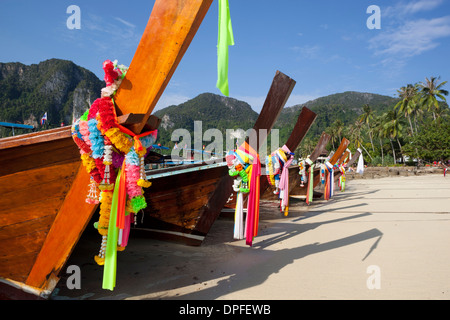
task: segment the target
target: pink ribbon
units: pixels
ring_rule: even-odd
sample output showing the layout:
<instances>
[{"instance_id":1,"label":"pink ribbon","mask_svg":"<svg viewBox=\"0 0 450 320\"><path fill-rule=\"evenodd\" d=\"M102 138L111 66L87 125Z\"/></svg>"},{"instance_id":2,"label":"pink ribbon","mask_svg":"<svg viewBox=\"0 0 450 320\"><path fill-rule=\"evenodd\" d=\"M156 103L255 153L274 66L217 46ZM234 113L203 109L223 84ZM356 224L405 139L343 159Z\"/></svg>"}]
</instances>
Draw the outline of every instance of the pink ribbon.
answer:
<instances>
[{"instance_id":1,"label":"pink ribbon","mask_svg":"<svg viewBox=\"0 0 450 320\"><path fill-rule=\"evenodd\" d=\"M283 191L283 195L281 203L283 207L286 207L288 203L289 195L289 171L288 169L294 158L294 157L291 156L289 160L287 160L283 167L283 169L280 178L280 182L279 189ZM288 147L285 144L282 148L282 149L286 154L290 154L291 152Z\"/></svg>"}]
</instances>

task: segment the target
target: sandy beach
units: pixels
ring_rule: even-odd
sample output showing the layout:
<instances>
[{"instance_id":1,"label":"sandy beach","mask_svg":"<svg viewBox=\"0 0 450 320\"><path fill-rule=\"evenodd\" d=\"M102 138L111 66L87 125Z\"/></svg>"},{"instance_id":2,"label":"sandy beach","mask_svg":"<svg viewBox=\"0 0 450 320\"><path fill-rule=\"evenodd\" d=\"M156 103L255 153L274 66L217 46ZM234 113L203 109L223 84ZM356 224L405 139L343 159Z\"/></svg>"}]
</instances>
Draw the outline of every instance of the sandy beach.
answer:
<instances>
[{"instance_id":1,"label":"sandy beach","mask_svg":"<svg viewBox=\"0 0 450 320\"><path fill-rule=\"evenodd\" d=\"M201 247L193 247L145 238L131 236L127 250L118 253L116 289L112 291L102 289L103 268L96 265L92 257L97 253L100 237L90 224L80 240L67 265L78 265L81 271L81 289L68 289L64 274L51 298L55 300L109 299L114 300L130 299L137 300L179 299L188 300L236 300L375 299L450 299L450 178L438 173L419 176L401 176L376 179L357 179L348 181L345 192L337 192L330 201L319 200L308 206L301 200L292 198L288 217L281 216L276 203L262 202L259 233L252 247L246 246L244 240L232 240L234 221L223 217L216 221Z\"/></svg>"}]
</instances>

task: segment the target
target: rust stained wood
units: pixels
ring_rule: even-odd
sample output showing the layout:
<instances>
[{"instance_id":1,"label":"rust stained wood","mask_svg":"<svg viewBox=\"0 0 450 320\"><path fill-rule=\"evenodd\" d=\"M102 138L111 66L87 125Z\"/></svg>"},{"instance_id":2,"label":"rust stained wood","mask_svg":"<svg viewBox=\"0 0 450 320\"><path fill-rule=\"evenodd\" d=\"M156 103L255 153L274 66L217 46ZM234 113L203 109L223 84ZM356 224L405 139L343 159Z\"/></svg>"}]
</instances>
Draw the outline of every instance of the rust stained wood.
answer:
<instances>
[{"instance_id":1,"label":"rust stained wood","mask_svg":"<svg viewBox=\"0 0 450 320\"><path fill-rule=\"evenodd\" d=\"M83 199L87 191L87 187L89 183L90 177L84 168L78 171L71 188L63 203L55 220L47 236L43 246L31 271L26 281L26 284L38 288L44 288L48 290L53 290L53 286L56 285L53 281L57 276L76 244L97 206L95 205L86 203Z\"/></svg>"},{"instance_id":2,"label":"rust stained wood","mask_svg":"<svg viewBox=\"0 0 450 320\"><path fill-rule=\"evenodd\" d=\"M261 112L257 120L253 129L257 132L261 129L266 129L268 133L272 128L288 99L296 83L295 81L279 71L277 71L270 88ZM218 183L217 187L208 204L203 208L197 225L196 230L204 234L208 233L213 223L217 218L224 207L233 191L232 188L233 178L226 174ZM262 143L262 141L258 141L258 148Z\"/></svg>"},{"instance_id":3,"label":"rust stained wood","mask_svg":"<svg viewBox=\"0 0 450 320\"><path fill-rule=\"evenodd\" d=\"M136 133L140 133L178 65L191 42L211 4L213 0L181 0L167 1L156 1L145 30L128 70L127 74L116 94L115 99L118 115L133 113L140 113L145 114L143 122L129 127Z\"/></svg>"}]
</instances>

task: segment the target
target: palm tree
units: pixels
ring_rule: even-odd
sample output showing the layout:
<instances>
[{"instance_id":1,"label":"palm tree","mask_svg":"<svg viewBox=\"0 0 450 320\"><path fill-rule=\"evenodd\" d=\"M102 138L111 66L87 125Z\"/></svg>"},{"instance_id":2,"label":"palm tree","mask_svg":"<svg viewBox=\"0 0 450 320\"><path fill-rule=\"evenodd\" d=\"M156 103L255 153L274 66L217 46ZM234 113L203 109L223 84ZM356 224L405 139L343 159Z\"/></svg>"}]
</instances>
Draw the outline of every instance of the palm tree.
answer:
<instances>
[{"instance_id":1,"label":"palm tree","mask_svg":"<svg viewBox=\"0 0 450 320\"><path fill-rule=\"evenodd\" d=\"M378 137L379 141L381 154L382 163L384 166L384 159L383 142L384 134L383 121L383 117L381 116L379 116L375 118L374 125L374 132L377 137Z\"/></svg>"},{"instance_id":2,"label":"palm tree","mask_svg":"<svg viewBox=\"0 0 450 320\"><path fill-rule=\"evenodd\" d=\"M326 128L325 131L326 133L330 135L330 139L333 146L333 149L335 149L335 143L338 137L337 130L336 132L336 127L332 125L332 126Z\"/></svg>"},{"instance_id":3,"label":"palm tree","mask_svg":"<svg viewBox=\"0 0 450 320\"><path fill-rule=\"evenodd\" d=\"M392 148L393 152L394 162L395 164L396 162L395 152L392 140L396 139L400 149L400 152L402 152L401 145L398 138L401 136L401 131L403 127L400 121L400 118L397 111L395 110L390 110L384 114L383 119L384 136L389 138L391 143Z\"/></svg>"},{"instance_id":4,"label":"palm tree","mask_svg":"<svg viewBox=\"0 0 450 320\"><path fill-rule=\"evenodd\" d=\"M370 125L371 120L373 120L374 113L372 108L367 104L366 103L363 107L363 112L359 118L359 120L367 125L368 129L369 136L372 147L373 152L375 152L373 144L372 133L372 131Z\"/></svg>"},{"instance_id":5,"label":"palm tree","mask_svg":"<svg viewBox=\"0 0 450 320\"><path fill-rule=\"evenodd\" d=\"M300 147L297 149L296 154L298 154L302 157L305 158L312 153L314 149L317 142L315 143L311 138L307 137L302 141L302 142Z\"/></svg>"},{"instance_id":6,"label":"palm tree","mask_svg":"<svg viewBox=\"0 0 450 320\"><path fill-rule=\"evenodd\" d=\"M368 154L372 161L373 161L373 159L369 152L365 149L361 136L363 122L357 120L354 124L349 126L348 131L350 141L352 141L358 149L360 147L364 149L364 151Z\"/></svg>"},{"instance_id":7,"label":"palm tree","mask_svg":"<svg viewBox=\"0 0 450 320\"><path fill-rule=\"evenodd\" d=\"M446 96L450 93L446 90L440 89L448 82L446 81L442 82L438 84L440 77L430 77L430 79L426 78L426 83L420 83L419 86L422 99L421 101L423 106L428 108L427 109L433 112L433 117L436 121L436 110L439 110L439 103L437 97L441 99L442 101L446 102L446 98L443 96Z\"/></svg>"},{"instance_id":8,"label":"palm tree","mask_svg":"<svg viewBox=\"0 0 450 320\"><path fill-rule=\"evenodd\" d=\"M344 125L342 121L338 119L337 120L336 119L332 125L334 127L336 134L340 142L342 139L342 134L344 127Z\"/></svg>"},{"instance_id":9,"label":"palm tree","mask_svg":"<svg viewBox=\"0 0 450 320\"><path fill-rule=\"evenodd\" d=\"M410 116L415 112L418 89L417 85L408 84L406 87L401 87L397 92L399 93L399 97L402 98L395 106L394 109L399 108L399 112L404 113L405 117L408 119L412 137L414 134L414 132Z\"/></svg>"}]
</instances>

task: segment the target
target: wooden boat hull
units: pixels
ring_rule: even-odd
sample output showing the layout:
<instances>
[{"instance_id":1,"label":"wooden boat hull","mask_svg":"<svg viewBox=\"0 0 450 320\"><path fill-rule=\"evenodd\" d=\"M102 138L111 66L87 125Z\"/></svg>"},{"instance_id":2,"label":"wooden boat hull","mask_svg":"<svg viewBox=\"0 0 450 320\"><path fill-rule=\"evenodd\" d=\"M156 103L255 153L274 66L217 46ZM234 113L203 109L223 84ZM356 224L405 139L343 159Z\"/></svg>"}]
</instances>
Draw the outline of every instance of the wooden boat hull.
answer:
<instances>
[{"instance_id":1,"label":"wooden boat hull","mask_svg":"<svg viewBox=\"0 0 450 320\"><path fill-rule=\"evenodd\" d=\"M46 297L53 289L58 280L58 274L66 261L95 209L95 206L80 201L86 194L89 177L85 170L80 170L81 164L79 152L71 137L70 127L39 132L0 140L0 191L2 195L0 199L0 239L3 244L0 248L0 277L3 283L14 284L23 290L33 292L34 295Z\"/></svg>"},{"instance_id":2,"label":"wooden boat hull","mask_svg":"<svg viewBox=\"0 0 450 320\"><path fill-rule=\"evenodd\" d=\"M207 165L191 165L181 166L175 170L169 170L165 173L158 173L148 176L153 185L145 191L144 195L147 201L147 208L137 215L137 225L132 230L132 232L146 232L142 234L160 239L179 242L189 245L200 245L208 232L210 228L202 229L197 227L200 217L200 213L204 211L209 204L210 206L210 200L216 189L221 179L228 174L228 168L225 163Z\"/></svg>"}]
</instances>

